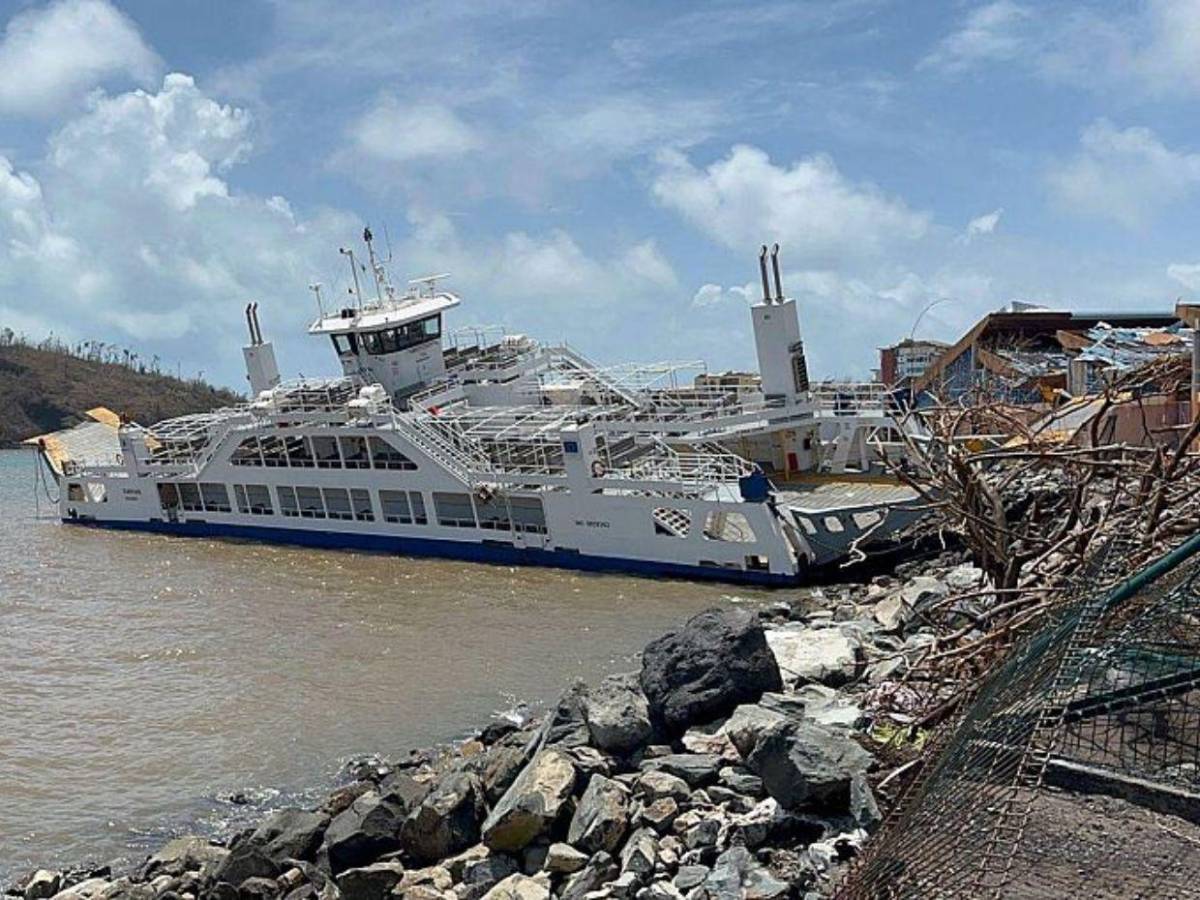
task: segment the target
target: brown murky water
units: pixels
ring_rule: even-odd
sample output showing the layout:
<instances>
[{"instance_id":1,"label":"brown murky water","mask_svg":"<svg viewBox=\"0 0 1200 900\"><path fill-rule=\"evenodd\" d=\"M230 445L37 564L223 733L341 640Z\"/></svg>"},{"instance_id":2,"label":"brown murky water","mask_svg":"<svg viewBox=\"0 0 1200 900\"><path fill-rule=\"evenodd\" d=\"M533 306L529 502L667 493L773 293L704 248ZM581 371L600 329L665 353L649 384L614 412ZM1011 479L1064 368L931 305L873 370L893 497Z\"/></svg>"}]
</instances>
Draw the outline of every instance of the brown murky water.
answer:
<instances>
[{"instance_id":1,"label":"brown murky water","mask_svg":"<svg viewBox=\"0 0 1200 900\"><path fill-rule=\"evenodd\" d=\"M30 455L0 451L0 885L28 865L130 856L175 831L211 829L247 810L221 799L245 791L255 803L282 802L327 787L345 758L362 752L397 752L458 737L519 701L544 704L575 676L591 679L630 667L631 657L653 636L712 604L761 601L767 594L709 585L428 561L80 529L36 519Z\"/></svg>"}]
</instances>

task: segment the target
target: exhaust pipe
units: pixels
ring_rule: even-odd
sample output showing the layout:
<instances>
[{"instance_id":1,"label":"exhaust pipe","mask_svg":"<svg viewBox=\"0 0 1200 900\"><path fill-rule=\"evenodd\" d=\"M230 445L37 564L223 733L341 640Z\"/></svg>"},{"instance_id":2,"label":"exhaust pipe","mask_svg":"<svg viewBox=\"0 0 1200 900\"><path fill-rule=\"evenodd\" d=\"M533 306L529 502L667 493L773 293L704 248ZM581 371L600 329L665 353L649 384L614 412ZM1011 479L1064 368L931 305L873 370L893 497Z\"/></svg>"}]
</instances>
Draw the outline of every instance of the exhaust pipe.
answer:
<instances>
[{"instance_id":1,"label":"exhaust pipe","mask_svg":"<svg viewBox=\"0 0 1200 900\"><path fill-rule=\"evenodd\" d=\"M775 303L782 303L784 299L782 288L778 257L780 246L777 242L773 246L771 253L771 259L776 290ZM764 285L765 283L765 273L764 275Z\"/></svg>"},{"instance_id":2,"label":"exhaust pipe","mask_svg":"<svg viewBox=\"0 0 1200 900\"><path fill-rule=\"evenodd\" d=\"M768 249L766 245L762 245L759 258L760 270L763 292L763 302L769 306L772 300L769 286L766 265L766 260Z\"/></svg>"}]
</instances>

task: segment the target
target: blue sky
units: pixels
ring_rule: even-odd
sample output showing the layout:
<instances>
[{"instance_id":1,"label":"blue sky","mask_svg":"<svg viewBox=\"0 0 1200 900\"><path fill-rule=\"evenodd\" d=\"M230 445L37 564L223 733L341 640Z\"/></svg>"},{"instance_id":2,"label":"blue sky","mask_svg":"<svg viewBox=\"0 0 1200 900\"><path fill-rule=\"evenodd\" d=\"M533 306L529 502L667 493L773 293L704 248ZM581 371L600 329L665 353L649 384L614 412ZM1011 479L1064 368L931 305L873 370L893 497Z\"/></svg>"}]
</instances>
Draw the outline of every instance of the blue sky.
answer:
<instances>
[{"instance_id":1,"label":"blue sky","mask_svg":"<svg viewBox=\"0 0 1200 900\"><path fill-rule=\"evenodd\" d=\"M906 336L924 307L919 335L953 340L983 312L1017 299L1073 308L1160 308L1200 292L1200 127L1200 0L1092 3L839 1L778 3L366 2L359 0L171 0L10 2L0 14L0 323L24 333L116 342L240 389L241 308L256 299L288 373L332 372L332 355L302 331L315 312L307 284L322 281L327 297L346 291L348 275L336 247L356 240L364 221L390 236L396 278L446 271L464 300L457 323L486 323L573 345L599 360L706 359L714 369L753 364L746 303L755 296L757 246L779 240L788 292L798 299L812 370L822 376L862 376L876 363L876 346Z\"/></svg>"}]
</instances>

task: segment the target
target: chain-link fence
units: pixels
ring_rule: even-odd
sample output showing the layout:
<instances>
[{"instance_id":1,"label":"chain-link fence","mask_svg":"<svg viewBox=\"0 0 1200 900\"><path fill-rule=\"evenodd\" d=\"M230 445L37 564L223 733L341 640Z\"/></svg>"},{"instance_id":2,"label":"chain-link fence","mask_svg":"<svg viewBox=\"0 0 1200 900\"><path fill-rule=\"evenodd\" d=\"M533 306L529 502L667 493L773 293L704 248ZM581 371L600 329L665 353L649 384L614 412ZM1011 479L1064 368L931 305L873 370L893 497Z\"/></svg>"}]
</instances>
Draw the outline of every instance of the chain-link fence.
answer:
<instances>
[{"instance_id":1,"label":"chain-link fence","mask_svg":"<svg viewBox=\"0 0 1200 900\"><path fill-rule=\"evenodd\" d=\"M1086 893L1093 897L1200 897L1200 556L1200 535L1137 574L1121 582L1123 549L1117 542L1099 553L1051 624L1025 642L985 684L957 723L945 730L925 758L927 762L837 893L838 898L1063 897Z\"/></svg>"}]
</instances>

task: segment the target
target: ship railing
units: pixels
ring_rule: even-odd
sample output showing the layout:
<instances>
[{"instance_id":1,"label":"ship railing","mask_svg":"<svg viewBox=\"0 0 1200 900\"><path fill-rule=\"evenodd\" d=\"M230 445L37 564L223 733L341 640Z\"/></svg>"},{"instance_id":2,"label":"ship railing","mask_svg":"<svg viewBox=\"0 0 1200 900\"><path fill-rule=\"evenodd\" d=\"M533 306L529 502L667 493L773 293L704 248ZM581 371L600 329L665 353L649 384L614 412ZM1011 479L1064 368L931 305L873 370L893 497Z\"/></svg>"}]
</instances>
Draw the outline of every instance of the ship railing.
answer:
<instances>
[{"instance_id":1,"label":"ship railing","mask_svg":"<svg viewBox=\"0 0 1200 900\"><path fill-rule=\"evenodd\" d=\"M418 447L462 481L470 484L473 472L489 472L492 468L491 461L477 446L451 425L439 421L436 416L417 412L403 413L392 411L392 420L395 427Z\"/></svg>"},{"instance_id":2,"label":"ship railing","mask_svg":"<svg viewBox=\"0 0 1200 900\"><path fill-rule=\"evenodd\" d=\"M889 393L887 386L876 382L824 382L812 386L812 394L817 410L824 415L846 416L863 415L881 416L890 414Z\"/></svg>"},{"instance_id":3,"label":"ship railing","mask_svg":"<svg viewBox=\"0 0 1200 900\"><path fill-rule=\"evenodd\" d=\"M615 469L611 474L615 477L637 480L673 482L691 485L716 486L736 483L739 479L751 474L757 469L753 463L734 453L703 449L692 451L681 451L660 442L654 452L626 467Z\"/></svg>"}]
</instances>

